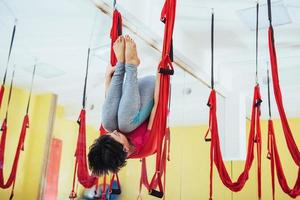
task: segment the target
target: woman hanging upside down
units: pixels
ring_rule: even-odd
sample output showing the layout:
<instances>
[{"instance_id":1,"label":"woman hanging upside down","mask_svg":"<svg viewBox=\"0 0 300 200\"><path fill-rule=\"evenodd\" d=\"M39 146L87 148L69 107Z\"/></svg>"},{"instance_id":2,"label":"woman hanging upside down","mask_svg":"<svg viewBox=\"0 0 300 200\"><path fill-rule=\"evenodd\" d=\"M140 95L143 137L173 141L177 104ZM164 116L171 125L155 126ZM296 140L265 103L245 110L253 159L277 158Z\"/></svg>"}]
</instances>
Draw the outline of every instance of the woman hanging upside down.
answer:
<instances>
[{"instance_id":1,"label":"woman hanging upside down","mask_svg":"<svg viewBox=\"0 0 300 200\"><path fill-rule=\"evenodd\" d=\"M90 148L88 156L89 166L94 175L103 176L109 172L116 173L126 165L126 159L134 155L139 153L149 135L157 105L159 78L155 80L155 76L148 76L138 79L137 76L137 70L140 63L138 56L135 42L128 36L120 36L114 43L113 47L118 63L114 68L109 66L106 74L105 91L106 98L103 106L102 119L102 124L109 133L96 139L94 143Z\"/></svg>"}]
</instances>

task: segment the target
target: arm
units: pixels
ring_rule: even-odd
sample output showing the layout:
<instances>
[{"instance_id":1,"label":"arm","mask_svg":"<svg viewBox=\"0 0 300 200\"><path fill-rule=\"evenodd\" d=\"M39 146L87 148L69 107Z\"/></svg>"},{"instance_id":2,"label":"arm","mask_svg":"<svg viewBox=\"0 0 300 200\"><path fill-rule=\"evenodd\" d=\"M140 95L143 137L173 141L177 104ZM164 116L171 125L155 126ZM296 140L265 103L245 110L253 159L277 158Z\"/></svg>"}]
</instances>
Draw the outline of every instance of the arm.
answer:
<instances>
[{"instance_id":1,"label":"arm","mask_svg":"<svg viewBox=\"0 0 300 200\"><path fill-rule=\"evenodd\" d=\"M159 93L160 81L160 74L158 73L157 72L155 85L154 98L154 103L150 116L147 129L150 130L151 130L153 123L156 111L158 104Z\"/></svg>"},{"instance_id":2,"label":"arm","mask_svg":"<svg viewBox=\"0 0 300 200\"><path fill-rule=\"evenodd\" d=\"M104 87L104 91L105 97L106 97L108 89L110 85L113 74L115 70L115 65L113 68L110 64L109 66L108 64L105 76Z\"/></svg>"}]
</instances>

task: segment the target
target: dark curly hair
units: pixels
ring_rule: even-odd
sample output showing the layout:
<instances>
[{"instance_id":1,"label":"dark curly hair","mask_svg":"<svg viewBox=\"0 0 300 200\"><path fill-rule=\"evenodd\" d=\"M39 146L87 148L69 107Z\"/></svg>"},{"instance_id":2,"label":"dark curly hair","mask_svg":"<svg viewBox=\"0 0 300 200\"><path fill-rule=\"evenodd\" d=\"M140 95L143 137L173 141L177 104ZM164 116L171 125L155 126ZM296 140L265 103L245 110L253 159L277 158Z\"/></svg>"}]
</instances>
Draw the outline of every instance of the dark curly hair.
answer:
<instances>
[{"instance_id":1,"label":"dark curly hair","mask_svg":"<svg viewBox=\"0 0 300 200\"><path fill-rule=\"evenodd\" d=\"M96 139L94 143L91 146L89 150L88 156L89 166L90 169L94 175L100 176L108 174L108 172L117 173L120 169L126 165L126 162L127 154L123 149L123 145L112 138L111 136L107 135L103 135Z\"/></svg>"}]
</instances>

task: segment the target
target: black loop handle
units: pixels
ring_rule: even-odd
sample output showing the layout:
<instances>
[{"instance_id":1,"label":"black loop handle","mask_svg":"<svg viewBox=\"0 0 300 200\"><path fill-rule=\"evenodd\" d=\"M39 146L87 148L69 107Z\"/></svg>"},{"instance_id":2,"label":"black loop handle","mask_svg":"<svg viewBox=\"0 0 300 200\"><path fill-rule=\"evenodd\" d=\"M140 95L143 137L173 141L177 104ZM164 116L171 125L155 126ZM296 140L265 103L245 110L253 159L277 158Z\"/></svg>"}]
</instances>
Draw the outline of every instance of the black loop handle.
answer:
<instances>
[{"instance_id":1,"label":"black loop handle","mask_svg":"<svg viewBox=\"0 0 300 200\"><path fill-rule=\"evenodd\" d=\"M174 74L174 70L173 69L169 69L161 68L159 69L159 73L167 75L173 75Z\"/></svg>"},{"instance_id":2,"label":"black loop handle","mask_svg":"<svg viewBox=\"0 0 300 200\"><path fill-rule=\"evenodd\" d=\"M73 199L77 198L77 194L75 192L71 192L70 196L69 194L69 199L71 200L75 200Z\"/></svg>"},{"instance_id":3,"label":"black loop handle","mask_svg":"<svg viewBox=\"0 0 300 200\"><path fill-rule=\"evenodd\" d=\"M256 107L260 107L262 102L264 102L260 99L258 99L255 105Z\"/></svg>"},{"instance_id":4,"label":"black loop handle","mask_svg":"<svg viewBox=\"0 0 300 200\"><path fill-rule=\"evenodd\" d=\"M267 155L267 159L271 160L271 153L268 152Z\"/></svg>"},{"instance_id":5,"label":"black loop handle","mask_svg":"<svg viewBox=\"0 0 300 200\"><path fill-rule=\"evenodd\" d=\"M112 194L119 195L121 194L121 190L119 189L113 189L109 192Z\"/></svg>"},{"instance_id":6,"label":"black loop handle","mask_svg":"<svg viewBox=\"0 0 300 200\"><path fill-rule=\"evenodd\" d=\"M163 198L164 194L165 193L152 189L149 190L149 195L159 198Z\"/></svg>"},{"instance_id":7,"label":"black loop handle","mask_svg":"<svg viewBox=\"0 0 300 200\"><path fill-rule=\"evenodd\" d=\"M170 61L173 62L174 60L174 55L173 51L174 53L173 46L173 38L171 38L170 50L169 55Z\"/></svg>"},{"instance_id":8,"label":"black loop handle","mask_svg":"<svg viewBox=\"0 0 300 200\"><path fill-rule=\"evenodd\" d=\"M118 36L121 36L122 34L122 22L121 24L122 18L120 14L119 16L118 19L119 17L118 22L118 27L117 25L118 31Z\"/></svg>"}]
</instances>

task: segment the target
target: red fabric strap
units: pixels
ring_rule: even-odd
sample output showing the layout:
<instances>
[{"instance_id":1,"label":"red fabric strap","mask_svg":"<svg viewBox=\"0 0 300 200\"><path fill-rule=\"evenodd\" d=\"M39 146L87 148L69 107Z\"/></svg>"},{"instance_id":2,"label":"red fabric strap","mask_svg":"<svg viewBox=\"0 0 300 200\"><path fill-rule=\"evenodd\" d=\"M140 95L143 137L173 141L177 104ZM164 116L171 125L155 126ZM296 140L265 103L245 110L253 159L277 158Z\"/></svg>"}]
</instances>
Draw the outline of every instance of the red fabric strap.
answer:
<instances>
[{"instance_id":1,"label":"red fabric strap","mask_svg":"<svg viewBox=\"0 0 300 200\"><path fill-rule=\"evenodd\" d=\"M164 186L161 179L163 175L166 168L167 150L169 140L166 141L166 134L168 134L167 124L168 108L169 99L170 91L170 74L160 74L158 78L160 79L159 94L156 111L149 137L146 143L140 153L133 158L142 158L142 164L140 184L140 191L143 184L148 190L155 189L158 185L160 192L164 192ZM163 69L173 70L173 68L169 55L174 26L175 18L176 4L176 0L166 0L164 6L162 10L162 18L165 22L164 41L163 39L162 59L158 66L158 70ZM146 162L145 157L153 154L156 153L156 169L150 184L149 183L147 176Z\"/></svg>"},{"instance_id":2,"label":"red fabric strap","mask_svg":"<svg viewBox=\"0 0 300 200\"><path fill-rule=\"evenodd\" d=\"M2 132L0 146L0 187L4 189L9 188L15 182L16 178L18 164L21 150L24 149L24 143L26 135L27 128L29 127L29 119L28 115L24 115L23 122L19 139L12 167L8 180L5 183L4 178L4 163L5 147L7 131L7 120L5 119L2 124L1 130Z\"/></svg>"},{"instance_id":3,"label":"red fabric strap","mask_svg":"<svg viewBox=\"0 0 300 200\"><path fill-rule=\"evenodd\" d=\"M100 134L100 135L104 135L109 132L106 130L105 129L101 123L99 130Z\"/></svg>"},{"instance_id":4,"label":"red fabric strap","mask_svg":"<svg viewBox=\"0 0 300 200\"><path fill-rule=\"evenodd\" d=\"M86 156L86 111L82 108L79 118L78 122L79 124L79 128L77 144L76 151L75 155L77 164L77 176L78 180L85 188L89 188L96 184L96 180L97 182L97 177L90 175L88 170Z\"/></svg>"},{"instance_id":5,"label":"red fabric strap","mask_svg":"<svg viewBox=\"0 0 300 200\"><path fill-rule=\"evenodd\" d=\"M102 192L101 200L106 200L106 181L107 177L106 174L103 178L102 187L102 191L101 194Z\"/></svg>"},{"instance_id":6,"label":"red fabric strap","mask_svg":"<svg viewBox=\"0 0 300 200\"><path fill-rule=\"evenodd\" d=\"M70 199L75 199L77 196L75 189L76 180L77 168L77 161L75 158L74 170L73 175L72 188L71 192L69 196Z\"/></svg>"},{"instance_id":7,"label":"red fabric strap","mask_svg":"<svg viewBox=\"0 0 300 200\"><path fill-rule=\"evenodd\" d=\"M0 110L1 108L2 102L4 94L5 89L4 85L1 85L0 94Z\"/></svg>"},{"instance_id":8,"label":"red fabric strap","mask_svg":"<svg viewBox=\"0 0 300 200\"><path fill-rule=\"evenodd\" d=\"M115 54L113 50L113 45L115 41L116 41L119 36L119 29L123 28L122 27L122 17L119 11L115 9L113 13L113 17L111 30L110 35L111 41L111 45L110 60L111 66L115 66L117 62L117 60Z\"/></svg>"},{"instance_id":9,"label":"red fabric strap","mask_svg":"<svg viewBox=\"0 0 300 200\"><path fill-rule=\"evenodd\" d=\"M112 192L113 187L112 189L113 185L113 184L116 178L118 189L122 190L121 189L121 187L119 179L118 174L113 174L112 178L111 179L109 188L109 192Z\"/></svg>"}]
</instances>

